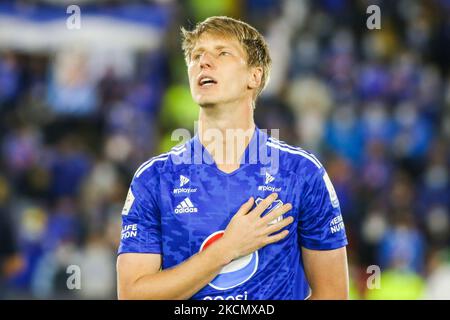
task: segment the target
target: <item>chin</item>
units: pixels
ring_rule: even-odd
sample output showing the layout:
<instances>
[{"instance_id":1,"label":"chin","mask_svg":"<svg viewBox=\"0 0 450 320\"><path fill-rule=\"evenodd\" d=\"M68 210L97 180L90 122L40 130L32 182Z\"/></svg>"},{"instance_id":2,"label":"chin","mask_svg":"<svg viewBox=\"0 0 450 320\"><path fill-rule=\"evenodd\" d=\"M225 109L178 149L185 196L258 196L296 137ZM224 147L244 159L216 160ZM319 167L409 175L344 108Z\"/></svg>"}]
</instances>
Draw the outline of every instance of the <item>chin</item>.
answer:
<instances>
[{"instance_id":1,"label":"chin","mask_svg":"<svg viewBox=\"0 0 450 320\"><path fill-rule=\"evenodd\" d=\"M217 103L209 102L202 102L204 103L199 103L199 106L202 108L211 108L215 106L216 104Z\"/></svg>"},{"instance_id":2,"label":"chin","mask_svg":"<svg viewBox=\"0 0 450 320\"><path fill-rule=\"evenodd\" d=\"M212 107L220 102L216 99L215 99L208 97L203 97L199 99L197 99L196 103L201 107Z\"/></svg>"}]
</instances>

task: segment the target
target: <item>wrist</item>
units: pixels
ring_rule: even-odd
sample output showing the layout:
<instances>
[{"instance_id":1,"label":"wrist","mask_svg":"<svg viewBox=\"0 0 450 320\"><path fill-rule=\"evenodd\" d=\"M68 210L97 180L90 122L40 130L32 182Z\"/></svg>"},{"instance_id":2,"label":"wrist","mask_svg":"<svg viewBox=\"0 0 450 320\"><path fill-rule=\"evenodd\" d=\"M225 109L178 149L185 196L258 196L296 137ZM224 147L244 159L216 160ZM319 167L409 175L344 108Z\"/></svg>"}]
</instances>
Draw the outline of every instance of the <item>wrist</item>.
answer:
<instances>
[{"instance_id":1,"label":"wrist","mask_svg":"<svg viewBox=\"0 0 450 320\"><path fill-rule=\"evenodd\" d=\"M217 240L215 244L216 246L217 259L222 267L228 264L233 260L235 259L235 255L232 248L227 242L225 239L221 238L221 239Z\"/></svg>"}]
</instances>

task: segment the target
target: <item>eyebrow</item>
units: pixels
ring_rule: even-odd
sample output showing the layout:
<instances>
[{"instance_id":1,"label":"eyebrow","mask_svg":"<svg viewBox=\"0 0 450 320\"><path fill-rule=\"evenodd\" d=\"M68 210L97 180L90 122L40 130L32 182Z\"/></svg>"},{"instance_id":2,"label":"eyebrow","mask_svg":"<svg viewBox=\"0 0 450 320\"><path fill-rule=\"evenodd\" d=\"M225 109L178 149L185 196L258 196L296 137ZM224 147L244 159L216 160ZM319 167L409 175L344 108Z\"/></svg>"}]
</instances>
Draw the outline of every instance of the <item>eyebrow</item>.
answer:
<instances>
[{"instance_id":1,"label":"eyebrow","mask_svg":"<svg viewBox=\"0 0 450 320\"><path fill-rule=\"evenodd\" d=\"M214 48L214 50L218 51L224 49L234 49L230 46L222 45L216 45ZM196 49L192 50L191 54L193 54L198 52L202 52L206 49L204 47L200 47L198 48L194 48Z\"/></svg>"}]
</instances>

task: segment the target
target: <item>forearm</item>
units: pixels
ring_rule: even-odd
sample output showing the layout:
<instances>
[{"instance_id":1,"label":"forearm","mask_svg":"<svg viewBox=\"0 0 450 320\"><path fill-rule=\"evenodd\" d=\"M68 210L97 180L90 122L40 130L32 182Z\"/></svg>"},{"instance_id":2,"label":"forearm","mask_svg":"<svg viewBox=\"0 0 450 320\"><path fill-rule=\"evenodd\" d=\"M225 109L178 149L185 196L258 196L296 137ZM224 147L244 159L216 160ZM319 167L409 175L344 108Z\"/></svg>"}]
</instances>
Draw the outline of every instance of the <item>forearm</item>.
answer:
<instances>
[{"instance_id":1,"label":"forearm","mask_svg":"<svg viewBox=\"0 0 450 320\"><path fill-rule=\"evenodd\" d=\"M119 299L140 299L144 300L151 299L161 300L170 299L188 299L209 283L231 259L226 254L224 243L219 240L213 244L206 250L196 254L173 268L163 270L159 272L142 276L130 284L127 284L124 290L119 290Z\"/></svg>"}]
</instances>

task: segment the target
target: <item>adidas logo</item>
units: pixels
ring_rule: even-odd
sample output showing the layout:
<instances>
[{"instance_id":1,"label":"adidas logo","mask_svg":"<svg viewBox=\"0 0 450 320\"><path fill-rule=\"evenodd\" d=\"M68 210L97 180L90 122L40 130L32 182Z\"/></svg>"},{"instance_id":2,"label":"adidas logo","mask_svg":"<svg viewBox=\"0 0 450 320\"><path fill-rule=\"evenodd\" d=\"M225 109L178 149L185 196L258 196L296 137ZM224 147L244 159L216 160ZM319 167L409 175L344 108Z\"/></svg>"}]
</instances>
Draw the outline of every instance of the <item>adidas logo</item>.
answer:
<instances>
[{"instance_id":1,"label":"adidas logo","mask_svg":"<svg viewBox=\"0 0 450 320\"><path fill-rule=\"evenodd\" d=\"M189 198L185 198L174 210L175 214L190 213L194 213L198 212L198 210L193 204Z\"/></svg>"},{"instance_id":2,"label":"adidas logo","mask_svg":"<svg viewBox=\"0 0 450 320\"><path fill-rule=\"evenodd\" d=\"M272 182L276 179L274 177L267 172L266 173L265 180L265 184L267 184Z\"/></svg>"},{"instance_id":3,"label":"adidas logo","mask_svg":"<svg viewBox=\"0 0 450 320\"><path fill-rule=\"evenodd\" d=\"M190 181L188 178L182 175L180 175L180 187L184 186L184 185Z\"/></svg>"}]
</instances>

